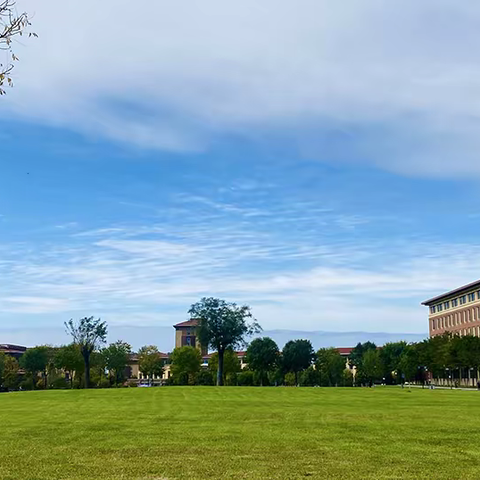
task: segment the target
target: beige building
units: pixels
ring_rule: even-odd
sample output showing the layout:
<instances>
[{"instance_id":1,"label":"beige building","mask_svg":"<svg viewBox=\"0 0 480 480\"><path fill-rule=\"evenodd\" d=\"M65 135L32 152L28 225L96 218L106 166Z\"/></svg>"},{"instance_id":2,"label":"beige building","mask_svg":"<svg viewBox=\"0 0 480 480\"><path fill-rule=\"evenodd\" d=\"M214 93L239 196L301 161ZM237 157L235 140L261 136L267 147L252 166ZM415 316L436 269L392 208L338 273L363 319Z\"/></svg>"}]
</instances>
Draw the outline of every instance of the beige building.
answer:
<instances>
[{"instance_id":1,"label":"beige building","mask_svg":"<svg viewBox=\"0 0 480 480\"><path fill-rule=\"evenodd\" d=\"M450 291L425 301L421 304L429 307L429 333L431 337L440 335L446 332L450 332L462 336L471 335L480 337L480 280Z\"/></svg>"}]
</instances>

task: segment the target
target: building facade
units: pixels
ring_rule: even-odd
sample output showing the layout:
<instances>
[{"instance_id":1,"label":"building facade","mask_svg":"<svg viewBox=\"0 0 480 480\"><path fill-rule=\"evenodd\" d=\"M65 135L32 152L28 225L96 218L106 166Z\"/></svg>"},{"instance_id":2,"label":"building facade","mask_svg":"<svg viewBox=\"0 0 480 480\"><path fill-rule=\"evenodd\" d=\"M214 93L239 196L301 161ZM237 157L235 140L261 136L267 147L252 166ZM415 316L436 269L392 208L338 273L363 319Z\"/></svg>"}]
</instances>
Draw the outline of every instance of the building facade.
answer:
<instances>
[{"instance_id":1,"label":"building facade","mask_svg":"<svg viewBox=\"0 0 480 480\"><path fill-rule=\"evenodd\" d=\"M421 304L429 307L429 335L432 337L448 332L462 336L471 335L480 337L480 279L478 281L468 284L427 300Z\"/></svg>"}]
</instances>

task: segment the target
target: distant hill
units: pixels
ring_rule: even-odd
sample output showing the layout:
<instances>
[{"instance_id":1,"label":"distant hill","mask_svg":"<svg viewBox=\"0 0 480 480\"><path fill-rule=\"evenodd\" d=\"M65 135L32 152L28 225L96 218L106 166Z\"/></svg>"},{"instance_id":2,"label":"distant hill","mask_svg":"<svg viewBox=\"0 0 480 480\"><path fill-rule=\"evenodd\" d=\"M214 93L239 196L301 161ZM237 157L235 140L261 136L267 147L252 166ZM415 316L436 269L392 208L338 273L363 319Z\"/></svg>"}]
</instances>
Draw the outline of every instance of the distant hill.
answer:
<instances>
[{"instance_id":1,"label":"distant hill","mask_svg":"<svg viewBox=\"0 0 480 480\"><path fill-rule=\"evenodd\" d=\"M289 339L307 339L311 341L315 349L332 346L339 347L349 347L354 346L359 342L371 341L380 346L388 342L404 340L408 342L416 342L427 338L427 334L368 332L337 332L315 331L281 330L265 330L259 336L267 336L273 338L281 349ZM124 340L130 343L135 350L143 345L150 344L157 345L160 351L167 352L172 351L174 347L174 329L170 326L147 327L129 326L110 326L108 341ZM63 328L59 328L28 329L0 328L0 343L8 343L29 346L44 344L59 345L70 342Z\"/></svg>"}]
</instances>

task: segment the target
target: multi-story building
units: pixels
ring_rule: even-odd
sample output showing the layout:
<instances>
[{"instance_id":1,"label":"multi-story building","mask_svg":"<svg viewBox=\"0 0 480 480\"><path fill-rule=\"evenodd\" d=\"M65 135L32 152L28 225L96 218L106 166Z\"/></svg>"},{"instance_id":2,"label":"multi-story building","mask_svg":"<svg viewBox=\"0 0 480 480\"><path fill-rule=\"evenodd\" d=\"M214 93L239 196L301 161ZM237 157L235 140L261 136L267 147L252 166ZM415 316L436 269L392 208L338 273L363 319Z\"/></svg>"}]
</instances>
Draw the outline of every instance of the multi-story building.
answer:
<instances>
[{"instance_id":1,"label":"multi-story building","mask_svg":"<svg viewBox=\"0 0 480 480\"><path fill-rule=\"evenodd\" d=\"M471 335L480 337L480 279L478 281L468 284L432 298L421 304L429 307L429 333L431 337L440 335L446 332L450 332L462 336Z\"/></svg>"}]
</instances>

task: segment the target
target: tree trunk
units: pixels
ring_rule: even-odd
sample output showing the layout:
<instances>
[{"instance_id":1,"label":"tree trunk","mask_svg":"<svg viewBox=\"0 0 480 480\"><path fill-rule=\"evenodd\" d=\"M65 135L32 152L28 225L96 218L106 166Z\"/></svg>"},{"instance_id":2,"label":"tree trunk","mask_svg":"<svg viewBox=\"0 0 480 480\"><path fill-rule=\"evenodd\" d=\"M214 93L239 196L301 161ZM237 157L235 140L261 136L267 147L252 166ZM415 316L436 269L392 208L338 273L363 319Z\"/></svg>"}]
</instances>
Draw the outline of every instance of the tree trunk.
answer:
<instances>
[{"instance_id":1,"label":"tree trunk","mask_svg":"<svg viewBox=\"0 0 480 480\"><path fill-rule=\"evenodd\" d=\"M223 381L224 361L224 350L220 349L218 349L218 360L217 381L217 386L223 386Z\"/></svg>"},{"instance_id":2,"label":"tree trunk","mask_svg":"<svg viewBox=\"0 0 480 480\"><path fill-rule=\"evenodd\" d=\"M88 389L90 385L90 356L88 352L83 352L84 361L85 367L85 388Z\"/></svg>"}]
</instances>

